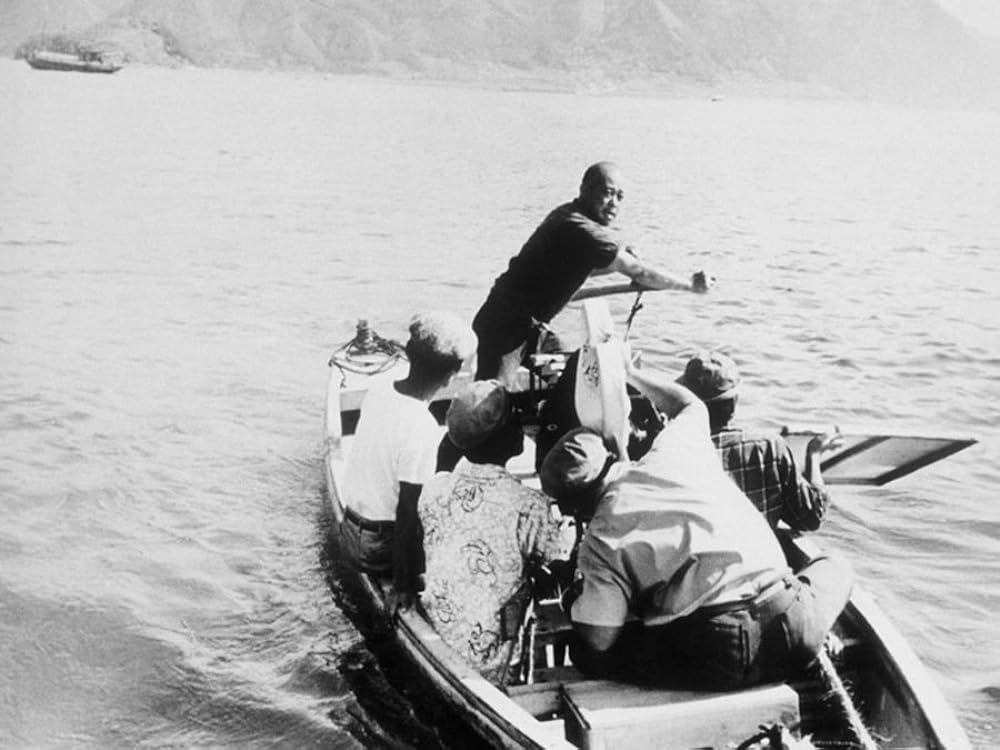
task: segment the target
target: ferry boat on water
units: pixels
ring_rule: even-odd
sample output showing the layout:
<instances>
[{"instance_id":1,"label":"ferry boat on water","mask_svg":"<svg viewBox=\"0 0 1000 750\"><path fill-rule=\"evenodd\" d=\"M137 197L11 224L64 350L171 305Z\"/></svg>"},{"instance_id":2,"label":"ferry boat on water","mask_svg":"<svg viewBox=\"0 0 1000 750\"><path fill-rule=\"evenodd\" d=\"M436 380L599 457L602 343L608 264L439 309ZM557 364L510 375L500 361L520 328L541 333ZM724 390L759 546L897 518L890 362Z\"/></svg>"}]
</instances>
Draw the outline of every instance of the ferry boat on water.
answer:
<instances>
[{"instance_id":1,"label":"ferry boat on water","mask_svg":"<svg viewBox=\"0 0 1000 750\"><path fill-rule=\"evenodd\" d=\"M124 64L120 54L103 52L99 50L81 50L75 53L61 52L41 49L29 52L25 59L30 66L37 69L48 70L102 73L114 73L121 69Z\"/></svg>"}]
</instances>

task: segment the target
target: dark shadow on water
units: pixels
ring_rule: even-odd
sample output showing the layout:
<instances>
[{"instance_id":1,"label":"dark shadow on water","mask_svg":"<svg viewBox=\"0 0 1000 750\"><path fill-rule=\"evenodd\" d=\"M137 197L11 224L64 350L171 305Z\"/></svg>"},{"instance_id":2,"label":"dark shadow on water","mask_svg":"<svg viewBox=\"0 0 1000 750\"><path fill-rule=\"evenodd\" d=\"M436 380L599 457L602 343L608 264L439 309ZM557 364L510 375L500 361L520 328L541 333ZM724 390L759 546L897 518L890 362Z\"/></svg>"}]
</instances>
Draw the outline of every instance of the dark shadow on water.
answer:
<instances>
[{"instance_id":1,"label":"dark shadow on water","mask_svg":"<svg viewBox=\"0 0 1000 750\"><path fill-rule=\"evenodd\" d=\"M324 510L318 520L321 536L325 541L321 549L321 565L337 606L364 638L364 643L355 643L338 655L338 669L360 708L349 712L356 725L347 728L355 739L366 747L393 748L415 748L435 750L488 748L435 690L429 680L409 662L401 648L396 644L392 626L366 598L355 570L341 558L333 518Z\"/></svg>"}]
</instances>

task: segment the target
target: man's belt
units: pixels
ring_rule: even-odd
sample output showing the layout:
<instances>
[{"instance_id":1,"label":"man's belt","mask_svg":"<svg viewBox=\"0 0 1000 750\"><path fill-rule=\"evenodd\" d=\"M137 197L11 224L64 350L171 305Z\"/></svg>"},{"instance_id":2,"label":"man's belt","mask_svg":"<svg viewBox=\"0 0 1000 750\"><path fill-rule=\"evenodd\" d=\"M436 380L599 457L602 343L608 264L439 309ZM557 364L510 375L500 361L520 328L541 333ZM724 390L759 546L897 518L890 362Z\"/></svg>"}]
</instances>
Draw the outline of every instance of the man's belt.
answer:
<instances>
[{"instance_id":1,"label":"man's belt","mask_svg":"<svg viewBox=\"0 0 1000 750\"><path fill-rule=\"evenodd\" d=\"M783 612L788 608L801 587L803 583L793 575L787 575L777 580L764 588L755 597L705 606L696 610L693 616L708 619L723 614L736 612L747 611L756 619L768 618Z\"/></svg>"},{"instance_id":2,"label":"man's belt","mask_svg":"<svg viewBox=\"0 0 1000 750\"><path fill-rule=\"evenodd\" d=\"M387 520L379 521L374 521L366 519L358 514L349 507L345 507L344 512L345 520L349 521L358 527L360 530L381 533L393 530L395 523Z\"/></svg>"}]
</instances>

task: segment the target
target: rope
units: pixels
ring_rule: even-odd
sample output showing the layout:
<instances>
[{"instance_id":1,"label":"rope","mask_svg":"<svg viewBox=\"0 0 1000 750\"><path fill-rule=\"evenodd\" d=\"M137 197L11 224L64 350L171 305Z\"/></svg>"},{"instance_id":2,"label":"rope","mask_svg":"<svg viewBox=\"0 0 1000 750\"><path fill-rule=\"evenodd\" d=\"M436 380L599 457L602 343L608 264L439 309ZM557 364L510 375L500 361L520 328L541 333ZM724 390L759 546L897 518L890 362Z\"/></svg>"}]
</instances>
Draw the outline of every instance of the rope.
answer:
<instances>
[{"instance_id":1,"label":"rope","mask_svg":"<svg viewBox=\"0 0 1000 750\"><path fill-rule=\"evenodd\" d=\"M836 697L852 732L855 736L863 750L879 750L879 746L873 738L866 727L845 686L824 647L817 658L821 673L829 688Z\"/></svg>"},{"instance_id":2,"label":"rope","mask_svg":"<svg viewBox=\"0 0 1000 750\"><path fill-rule=\"evenodd\" d=\"M341 387L346 383L347 372L368 375L375 375L386 371L402 359L406 358L405 347L396 341L381 337L370 328L366 320L359 320L354 337L334 351L328 364L336 367L341 371L342 377Z\"/></svg>"},{"instance_id":3,"label":"rope","mask_svg":"<svg viewBox=\"0 0 1000 750\"><path fill-rule=\"evenodd\" d=\"M759 747L762 741L767 740L769 750L780 750L784 747L783 725L779 724L769 726L761 725L759 732L738 745L736 750L750 750L750 748Z\"/></svg>"},{"instance_id":4,"label":"rope","mask_svg":"<svg viewBox=\"0 0 1000 750\"><path fill-rule=\"evenodd\" d=\"M624 337L624 341L628 341L629 336L633 321L638 312L644 307L641 303L643 291L639 291L636 296L632 307L627 319Z\"/></svg>"},{"instance_id":5,"label":"rope","mask_svg":"<svg viewBox=\"0 0 1000 750\"><path fill-rule=\"evenodd\" d=\"M819 741L815 744L806 740L801 741L794 747L823 747L842 746L856 748L863 750L880 750L879 746L867 728L846 687L839 675L825 647L816 656L821 676L827 688L836 698L856 742L841 742ZM739 745L736 750L750 750L766 740L770 748L783 748L790 744L784 735L785 728L780 724L768 726L760 725L760 732Z\"/></svg>"}]
</instances>

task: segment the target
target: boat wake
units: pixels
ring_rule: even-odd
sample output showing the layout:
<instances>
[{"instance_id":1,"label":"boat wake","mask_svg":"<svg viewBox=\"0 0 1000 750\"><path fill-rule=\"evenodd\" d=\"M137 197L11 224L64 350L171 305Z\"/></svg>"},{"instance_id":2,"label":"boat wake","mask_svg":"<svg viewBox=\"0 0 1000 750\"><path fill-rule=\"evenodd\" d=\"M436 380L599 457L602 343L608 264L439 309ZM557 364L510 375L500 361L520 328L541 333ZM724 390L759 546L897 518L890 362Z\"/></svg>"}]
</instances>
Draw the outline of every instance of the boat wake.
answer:
<instances>
[{"instance_id":1,"label":"boat wake","mask_svg":"<svg viewBox=\"0 0 1000 750\"><path fill-rule=\"evenodd\" d=\"M358 631L360 640L345 648L338 657L337 669L357 702L358 706L347 709L355 724L344 728L365 747L396 748L416 747L443 750L450 748L486 748L482 740L454 717L444 704L436 700L420 674L410 666L400 653L394 639L392 626L371 606L362 592L356 572L341 557L336 533L327 533L321 562L335 600L341 611ZM333 531L333 520L325 516L320 523L329 532Z\"/></svg>"}]
</instances>

